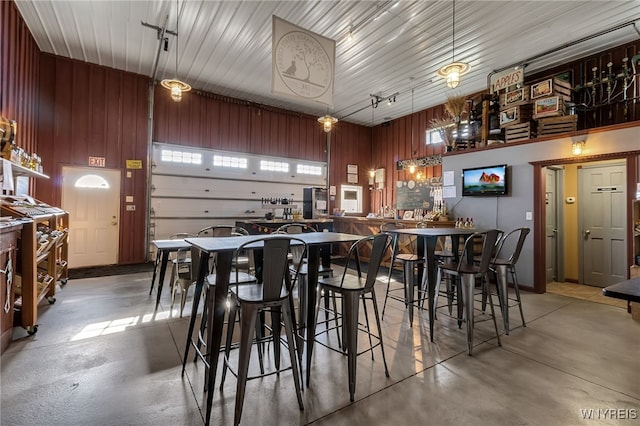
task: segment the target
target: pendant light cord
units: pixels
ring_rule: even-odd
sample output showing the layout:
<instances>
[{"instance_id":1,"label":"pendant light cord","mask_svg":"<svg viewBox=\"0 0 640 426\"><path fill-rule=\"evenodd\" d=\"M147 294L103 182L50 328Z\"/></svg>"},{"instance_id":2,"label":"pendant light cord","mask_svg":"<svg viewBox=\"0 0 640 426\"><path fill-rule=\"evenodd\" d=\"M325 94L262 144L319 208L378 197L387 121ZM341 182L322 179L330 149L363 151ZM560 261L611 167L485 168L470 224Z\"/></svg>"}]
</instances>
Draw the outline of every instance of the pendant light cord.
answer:
<instances>
[{"instance_id":1,"label":"pendant light cord","mask_svg":"<svg viewBox=\"0 0 640 426\"><path fill-rule=\"evenodd\" d=\"M177 81L178 77L177 73L178 71L178 59L179 37L179 5L178 0L176 0L176 39L175 60L175 78Z\"/></svg>"},{"instance_id":2,"label":"pendant light cord","mask_svg":"<svg viewBox=\"0 0 640 426\"><path fill-rule=\"evenodd\" d=\"M411 159L413 163L413 158L414 152L413 148L414 144L413 127L414 104L414 88L412 88L411 91L411 118L410 122L411 130Z\"/></svg>"},{"instance_id":3,"label":"pendant light cord","mask_svg":"<svg viewBox=\"0 0 640 426\"><path fill-rule=\"evenodd\" d=\"M452 23L452 63L455 63L455 0L453 0L453 4Z\"/></svg>"}]
</instances>

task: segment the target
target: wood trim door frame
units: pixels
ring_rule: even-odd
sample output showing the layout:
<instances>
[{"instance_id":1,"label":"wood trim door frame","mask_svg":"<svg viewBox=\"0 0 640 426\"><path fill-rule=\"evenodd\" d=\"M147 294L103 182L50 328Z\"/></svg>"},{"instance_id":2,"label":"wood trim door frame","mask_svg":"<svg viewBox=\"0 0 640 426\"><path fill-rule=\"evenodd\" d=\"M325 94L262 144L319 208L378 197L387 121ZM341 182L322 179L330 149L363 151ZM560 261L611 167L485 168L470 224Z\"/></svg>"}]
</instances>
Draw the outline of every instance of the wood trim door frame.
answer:
<instances>
[{"instance_id":1,"label":"wood trim door frame","mask_svg":"<svg viewBox=\"0 0 640 426\"><path fill-rule=\"evenodd\" d=\"M533 223L534 257L534 291L538 293L546 293L546 277L545 270L546 256L545 233L546 220L545 215L545 200L546 177L543 171L544 167L555 165L592 162L616 159L626 159L627 211L631 211L633 198L636 192L636 180L638 176L638 171L640 150L624 152L568 158L546 160L537 162L529 162L533 167L533 201L534 219ZM632 249L633 239L633 215L627 215L627 265L633 264L633 253Z\"/></svg>"}]
</instances>

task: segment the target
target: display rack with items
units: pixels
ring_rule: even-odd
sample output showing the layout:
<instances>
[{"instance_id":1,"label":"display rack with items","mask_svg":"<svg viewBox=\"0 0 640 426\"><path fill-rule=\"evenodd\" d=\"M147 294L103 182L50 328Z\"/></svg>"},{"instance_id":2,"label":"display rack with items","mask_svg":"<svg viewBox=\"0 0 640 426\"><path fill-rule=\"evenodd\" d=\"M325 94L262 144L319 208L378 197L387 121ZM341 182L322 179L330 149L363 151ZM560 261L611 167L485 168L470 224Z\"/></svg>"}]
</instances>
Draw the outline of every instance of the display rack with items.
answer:
<instances>
[{"instance_id":1,"label":"display rack with items","mask_svg":"<svg viewBox=\"0 0 640 426\"><path fill-rule=\"evenodd\" d=\"M275 211L280 208L283 212L282 215L282 219L287 220L293 220L294 216L298 217L300 213L296 210L298 206L293 204L293 199L282 197L284 198L261 198L261 208L264 210L271 210L264 217L271 220L276 218Z\"/></svg>"},{"instance_id":2,"label":"display rack with items","mask_svg":"<svg viewBox=\"0 0 640 426\"><path fill-rule=\"evenodd\" d=\"M55 302L56 283L60 281L64 285L68 278L67 268L68 248L68 213L58 208L24 196L1 196L1 215L30 219L23 223L23 229L18 244L18 254L20 267L16 270L17 274L15 288L16 299L14 303L16 312L20 312L20 324L31 334L37 332L37 307L39 302L46 297L50 304Z\"/></svg>"}]
</instances>

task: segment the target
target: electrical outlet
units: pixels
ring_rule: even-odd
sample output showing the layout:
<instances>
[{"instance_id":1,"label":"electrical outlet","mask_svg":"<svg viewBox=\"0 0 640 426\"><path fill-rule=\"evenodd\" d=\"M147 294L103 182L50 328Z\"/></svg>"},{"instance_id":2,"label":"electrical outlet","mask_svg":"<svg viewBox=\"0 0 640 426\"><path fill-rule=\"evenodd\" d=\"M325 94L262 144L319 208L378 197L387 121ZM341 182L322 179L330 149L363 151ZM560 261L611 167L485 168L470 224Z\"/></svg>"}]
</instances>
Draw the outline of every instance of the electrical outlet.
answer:
<instances>
[{"instance_id":1,"label":"electrical outlet","mask_svg":"<svg viewBox=\"0 0 640 426\"><path fill-rule=\"evenodd\" d=\"M525 215L525 219L529 221L533 220L532 219L532 212L528 211L527 211Z\"/></svg>"}]
</instances>

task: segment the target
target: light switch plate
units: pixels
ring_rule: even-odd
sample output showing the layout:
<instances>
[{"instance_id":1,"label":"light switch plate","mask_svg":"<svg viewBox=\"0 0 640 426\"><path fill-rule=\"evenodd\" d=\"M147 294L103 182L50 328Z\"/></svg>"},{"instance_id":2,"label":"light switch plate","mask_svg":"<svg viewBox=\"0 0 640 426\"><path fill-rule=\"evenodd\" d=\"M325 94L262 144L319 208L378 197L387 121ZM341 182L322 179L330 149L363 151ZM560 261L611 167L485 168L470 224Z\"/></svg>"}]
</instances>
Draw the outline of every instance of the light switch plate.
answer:
<instances>
[{"instance_id":1,"label":"light switch plate","mask_svg":"<svg viewBox=\"0 0 640 426\"><path fill-rule=\"evenodd\" d=\"M527 211L525 215L525 219L529 221L532 220L532 212L528 211Z\"/></svg>"}]
</instances>

